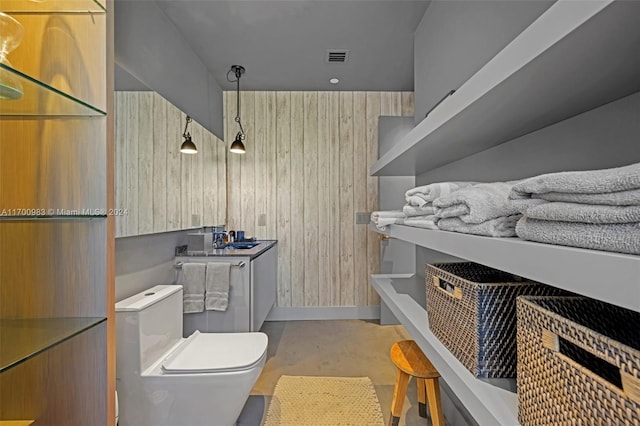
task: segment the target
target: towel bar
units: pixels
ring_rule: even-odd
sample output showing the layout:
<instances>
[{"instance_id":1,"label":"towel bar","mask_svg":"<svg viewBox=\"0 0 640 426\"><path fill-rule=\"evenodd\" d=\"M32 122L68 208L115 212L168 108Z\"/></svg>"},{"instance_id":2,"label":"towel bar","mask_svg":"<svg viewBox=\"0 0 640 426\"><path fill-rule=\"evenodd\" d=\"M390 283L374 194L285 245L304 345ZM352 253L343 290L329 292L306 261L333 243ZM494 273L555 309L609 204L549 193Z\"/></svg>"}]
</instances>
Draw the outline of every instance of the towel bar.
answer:
<instances>
[{"instance_id":1,"label":"towel bar","mask_svg":"<svg viewBox=\"0 0 640 426\"><path fill-rule=\"evenodd\" d=\"M245 262L243 261L239 261L239 262L235 264L231 264L231 266L236 267L242 268L245 266ZM174 263L174 268L178 269L182 269L184 262L179 262L175 264Z\"/></svg>"}]
</instances>

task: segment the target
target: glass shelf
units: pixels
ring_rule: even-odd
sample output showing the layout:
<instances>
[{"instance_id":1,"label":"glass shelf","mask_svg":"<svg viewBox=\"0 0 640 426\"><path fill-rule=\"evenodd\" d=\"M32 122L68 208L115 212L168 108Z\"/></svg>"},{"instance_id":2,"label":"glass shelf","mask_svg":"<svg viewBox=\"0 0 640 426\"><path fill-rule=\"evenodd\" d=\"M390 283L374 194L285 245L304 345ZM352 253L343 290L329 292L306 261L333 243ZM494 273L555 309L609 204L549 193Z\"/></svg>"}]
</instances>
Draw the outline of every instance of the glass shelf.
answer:
<instances>
[{"instance_id":1,"label":"glass shelf","mask_svg":"<svg viewBox=\"0 0 640 426\"><path fill-rule=\"evenodd\" d=\"M0 0L0 11L7 13L97 13L106 13L106 8L103 1L97 0Z\"/></svg>"},{"instance_id":2,"label":"glass shelf","mask_svg":"<svg viewBox=\"0 0 640 426\"><path fill-rule=\"evenodd\" d=\"M78 317L76 318L39 318L17 319L0 319L0 373L9 369L68 339L105 321L106 317Z\"/></svg>"},{"instance_id":3,"label":"glass shelf","mask_svg":"<svg viewBox=\"0 0 640 426\"><path fill-rule=\"evenodd\" d=\"M107 215L6 215L4 216L0 215L0 221L14 221L37 220L70 221L71 220L87 220L85 219L94 220L103 219L107 218Z\"/></svg>"},{"instance_id":4,"label":"glass shelf","mask_svg":"<svg viewBox=\"0 0 640 426\"><path fill-rule=\"evenodd\" d=\"M5 64L0 63L0 73L10 73L20 81L23 93L21 97L17 99L0 99L0 116L103 116L107 113L102 110L33 78Z\"/></svg>"}]
</instances>

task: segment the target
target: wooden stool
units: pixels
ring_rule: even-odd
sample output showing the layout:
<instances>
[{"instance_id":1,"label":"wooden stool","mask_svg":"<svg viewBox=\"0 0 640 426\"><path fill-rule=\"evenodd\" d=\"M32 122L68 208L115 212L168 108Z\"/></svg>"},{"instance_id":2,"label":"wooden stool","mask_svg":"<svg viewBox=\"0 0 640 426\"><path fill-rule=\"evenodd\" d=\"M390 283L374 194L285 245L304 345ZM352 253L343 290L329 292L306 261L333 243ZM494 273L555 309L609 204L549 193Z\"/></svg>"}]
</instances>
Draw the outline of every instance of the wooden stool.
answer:
<instances>
[{"instance_id":1,"label":"wooden stool","mask_svg":"<svg viewBox=\"0 0 640 426\"><path fill-rule=\"evenodd\" d=\"M426 400L428 399L430 413L433 426L445 426L445 422L441 404L439 385L439 379L440 375L416 343L412 340L403 340L392 345L390 355L392 361L398 369L391 411L390 426L398 426L409 381L412 376L417 378L417 382L419 409L419 415L426 418Z\"/></svg>"}]
</instances>

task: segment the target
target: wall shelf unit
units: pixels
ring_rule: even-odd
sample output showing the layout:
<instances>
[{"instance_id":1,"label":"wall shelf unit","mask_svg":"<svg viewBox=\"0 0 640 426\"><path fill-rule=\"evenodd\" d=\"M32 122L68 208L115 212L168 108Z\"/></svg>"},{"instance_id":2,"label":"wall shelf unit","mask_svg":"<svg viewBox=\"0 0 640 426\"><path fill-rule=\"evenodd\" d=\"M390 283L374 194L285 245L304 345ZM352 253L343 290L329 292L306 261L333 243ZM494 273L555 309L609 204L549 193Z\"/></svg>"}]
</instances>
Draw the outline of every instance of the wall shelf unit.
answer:
<instances>
[{"instance_id":1,"label":"wall shelf unit","mask_svg":"<svg viewBox=\"0 0 640 426\"><path fill-rule=\"evenodd\" d=\"M79 317L75 318L44 318L0 319L0 357L0 373L5 371L78 334L105 321L106 317L88 318Z\"/></svg>"},{"instance_id":2,"label":"wall shelf unit","mask_svg":"<svg viewBox=\"0 0 640 426\"><path fill-rule=\"evenodd\" d=\"M640 2L602 0L574 2L560 0L553 5L430 114L378 160L370 169L371 175L417 175L505 142L636 92L640 90L640 56L636 53L640 42Z\"/></svg>"},{"instance_id":3,"label":"wall shelf unit","mask_svg":"<svg viewBox=\"0 0 640 426\"><path fill-rule=\"evenodd\" d=\"M15 77L21 84L23 93L19 99L0 100L0 115L5 116L105 116L106 112L81 100L38 80L27 75L18 70L4 64L0 63L0 73L8 73Z\"/></svg>"},{"instance_id":4,"label":"wall shelf unit","mask_svg":"<svg viewBox=\"0 0 640 426\"><path fill-rule=\"evenodd\" d=\"M637 52L640 45L640 2L605 0L583 1L558 0L466 81L450 96L380 156L370 169L372 176L413 176L415 186L441 181L482 180L481 176L489 176L497 182L523 178L518 165L527 161L526 173L545 173L563 170L615 167L639 157L639 151L633 151L640 131L630 113L619 119L610 110L600 113L592 110L640 91L640 56ZM416 341L441 374L445 382L474 420L481 425L518 425L517 395L510 385L476 379L429 330L425 303L423 266L445 254L491 267L635 311L640 313L640 256L531 242L516 238L494 238L390 224L383 233L371 224L371 230L419 247L416 256L416 275L371 275L371 282L385 305ZM583 132L597 129L588 146L611 145L611 150L624 146L626 155L581 152ZM575 116L588 112L597 118L593 126ZM577 155L590 156L588 166L576 160ZM547 167L548 154L559 158ZM435 48L434 57L445 56ZM620 132L606 132L615 126ZM485 23L478 17L477 28ZM563 128L551 126L562 121ZM415 81L415 87L426 82Z\"/></svg>"},{"instance_id":5,"label":"wall shelf unit","mask_svg":"<svg viewBox=\"0 0 640 426\"><path fill-rule=\"evenodd\" d=\"M515 381L506 379L494 380L492 383L475 378L449 351L429 330L427 313L424 307L415 300L408 294L403 293L403 288L414 288L418 286L424 287L424 278L410 274L394 274L392 275L371 275L371 282L381 298L401 323L407 330L439 372L446 383L460 400L464 402L466 408L476 421L481 425L517 425L517 394L507 389L513 387Z\"/></svg>"},{"instance_id":6,"label":"wall shelf unit","mask_svg":"<svg viewBox=\"0 0 640 426\"><path fill-rule=\"evenodd\" d=\"M629 309L640 312L640 291L637 280L630 279L612 282L612 277L640 277L640 256L546 244L528 241L517 238L495 238L471 235L445 231L437 231L401 225L390 225L387 232L380 232L372 225L371 230L423 247L435 250L511 273Z\"/></svg>"}]
</instances>

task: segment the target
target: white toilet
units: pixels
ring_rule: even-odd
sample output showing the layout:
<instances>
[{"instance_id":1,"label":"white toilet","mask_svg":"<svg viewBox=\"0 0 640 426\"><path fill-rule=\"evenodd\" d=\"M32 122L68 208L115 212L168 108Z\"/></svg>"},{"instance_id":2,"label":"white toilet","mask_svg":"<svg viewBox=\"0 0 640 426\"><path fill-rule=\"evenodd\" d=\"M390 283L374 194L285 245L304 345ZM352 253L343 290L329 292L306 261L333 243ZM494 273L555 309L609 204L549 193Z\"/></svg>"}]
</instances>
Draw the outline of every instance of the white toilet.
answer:
<instances>
[{"instance_id":1,"label":"white toilet","mask_svg":"<svg viewBox=\"0 0 640 426\"><path fill-rule=\"evenodd\" d=\"M268 339L264 333L203 333L195 332L187 338L183 338L182 287L177 285L159 285L116 304L117 353L116 364L116 382L119 404L119 426L230 426L234 425L265 363Z\"/></svg>"}]
</instances>

